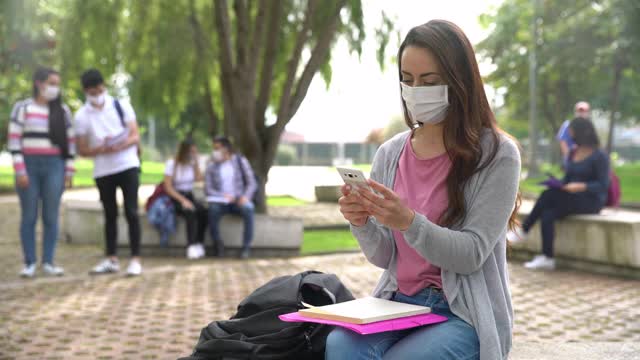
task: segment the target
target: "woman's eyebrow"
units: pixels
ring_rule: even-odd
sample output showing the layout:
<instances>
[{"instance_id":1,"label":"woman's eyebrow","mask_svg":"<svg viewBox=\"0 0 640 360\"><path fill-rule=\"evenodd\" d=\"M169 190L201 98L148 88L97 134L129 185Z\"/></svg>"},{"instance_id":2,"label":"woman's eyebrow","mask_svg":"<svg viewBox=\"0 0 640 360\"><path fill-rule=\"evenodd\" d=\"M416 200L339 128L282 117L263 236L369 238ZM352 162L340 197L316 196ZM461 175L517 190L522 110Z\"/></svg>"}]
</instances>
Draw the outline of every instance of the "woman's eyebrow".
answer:
<instances>
[{"instance_id":1,"label":"woman's eyebrow","mask_svg":"<svg viewBox=\"0 0 640 360\"><path fill-rule=\"evenodd\" d=\"M421 74L420 75L419 77L425 77L431 75L438 75L439 77L439 74L435 72L429 72ZM401 71L401 73L405 75L412 76L412 74L406 71Z\"/></svg>"}]
</instances>

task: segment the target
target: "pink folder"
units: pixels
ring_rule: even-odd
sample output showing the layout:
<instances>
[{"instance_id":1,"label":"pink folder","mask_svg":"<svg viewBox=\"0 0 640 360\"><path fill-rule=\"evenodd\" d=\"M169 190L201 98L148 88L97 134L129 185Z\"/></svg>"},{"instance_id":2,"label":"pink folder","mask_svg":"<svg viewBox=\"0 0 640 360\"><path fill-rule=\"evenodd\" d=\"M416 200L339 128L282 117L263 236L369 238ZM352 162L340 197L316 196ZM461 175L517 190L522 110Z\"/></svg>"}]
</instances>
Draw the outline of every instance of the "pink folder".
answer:
<instances>
[{"instance_id":1,"label":"pink folder","mask_svg":"<svg viewBox=\"0 0 640 360\"><path fill-rule=\"evenodd\" d=\"M306 317L295 312L293 313L285 314L278 316L282 321L291 322L311 322L338 326L346 328L363 335L407 329L427 325L439 323L447 321L447 317L431 313L418 315L395 319L382 321L366 324L355 324L337 321L312 318Z\"/></svg>"}]
</instances>

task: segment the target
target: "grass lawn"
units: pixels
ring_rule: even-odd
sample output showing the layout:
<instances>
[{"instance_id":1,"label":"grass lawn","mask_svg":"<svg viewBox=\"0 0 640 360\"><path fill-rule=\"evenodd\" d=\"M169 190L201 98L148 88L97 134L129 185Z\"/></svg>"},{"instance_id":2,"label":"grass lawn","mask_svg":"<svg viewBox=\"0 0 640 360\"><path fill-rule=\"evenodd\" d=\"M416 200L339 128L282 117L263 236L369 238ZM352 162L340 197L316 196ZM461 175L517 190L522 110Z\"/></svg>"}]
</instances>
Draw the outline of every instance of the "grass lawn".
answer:
<instances>
[{"instance_id":1,"label":"grass lawn","mask_svg":"<svg viewBox=\"0 0 640 360\"><path fill-rule=\"evenodd\" d=\"M356 240L348 229L343 230L321 230L305 231L301 251L302 255L316 254L320 253L341 251L350 250L356 250L360 248Z\"/></svg>"},{"instance_id":2,"label":"grass lawn","mask_svg":"<svg viewBox=\"0 0 640 360\"><path fill-rule=\"evenodd\" d=\"M76 173L74 177L74 187L91 187L95 185L93 178L93 163L91 160L79 159L75 161ZM142 164L141 184L155 184L163 180L164 163L145 161ZM0 191L6 192L14 190L14 172L12 167L3 166L5 167L0 167Z\"/></svg>"},{"instance_id":3,"label":"grass lawn","mask_svg":"<svg viewBox=\"0 0 640 360\"><path fill-rule=\"evenodd\" d=\"M290 196L271 196L267 198L267 205L270 207L287 207L298 206L302 205L307 204L307 202Z\"/></svg>"}]
</instances>

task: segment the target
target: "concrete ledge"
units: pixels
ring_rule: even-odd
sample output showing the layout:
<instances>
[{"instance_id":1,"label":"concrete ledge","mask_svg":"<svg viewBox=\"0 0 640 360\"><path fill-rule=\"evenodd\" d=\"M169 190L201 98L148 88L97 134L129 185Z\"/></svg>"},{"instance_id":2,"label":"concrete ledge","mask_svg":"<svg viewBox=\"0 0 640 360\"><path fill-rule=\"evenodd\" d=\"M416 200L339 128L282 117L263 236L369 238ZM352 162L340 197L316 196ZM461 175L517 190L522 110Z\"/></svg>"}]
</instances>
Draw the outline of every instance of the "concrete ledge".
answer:
<instances>
[{"instance_id":1,"label":"concrete ledge","mask_svg":"<svg viewBox=\"0 0 640 360\"><path fill-rule=\"evenodd\" d=\"M303 237L303 220L299 218L287 218L256 214L255 219L254 237L252 247L254 255L262 254L272 256L286 256L299 253ZM101 205L95 202L71 202L64 205L64 228L67 241L80 244L85 243L102 244L104 240L104 218ZM141 243L143 254L154 255L167 255L178 254L184 257L184 248L187 243L183 219L178 217L176 233L170 238L168 247L161 247L159 243L159 234L148 222L143 211L139 214L141 223L142 233ZM222 219L220 226L221 235L226 248L230 249L230 256L234 253L233 249L239 249L242 244L243 223L239 217L227 216ZM121 210L118 220L118 247L128 247L128 226ZM207 232L205 239L206 244L211 245L211 239Z\"/></svg>"},{"instance_id":2,"label":"concrete ledge","mask_svg":"<svg viewBox=\"0 0 640 360\"><path fill-rule=\"evenodd\" d=\"M640 212L635 212L608 208L596 215L581 215L571 216L556 223L555 231L556 237L554 249L559 265L581 270L620 276L640 277ZM541 252L541 238L539 226L537 223L531 230L527 241L520 243L512 244L514 256L524 256ZM519 211L520 220L524 220L529 213L532 204L528 204Z\"/></svg>"},{"instance_id":3,"label":"concrete ledge","mask_svg":"<svg viewBox=\"0 0 640 360\"><path fill-rule=\"evenodd\" d=\"M321 185L319 186L315 186L315 194L317 202L328 202L337 203L341 195L341 185Z\"/></svg>"}]
</instances>

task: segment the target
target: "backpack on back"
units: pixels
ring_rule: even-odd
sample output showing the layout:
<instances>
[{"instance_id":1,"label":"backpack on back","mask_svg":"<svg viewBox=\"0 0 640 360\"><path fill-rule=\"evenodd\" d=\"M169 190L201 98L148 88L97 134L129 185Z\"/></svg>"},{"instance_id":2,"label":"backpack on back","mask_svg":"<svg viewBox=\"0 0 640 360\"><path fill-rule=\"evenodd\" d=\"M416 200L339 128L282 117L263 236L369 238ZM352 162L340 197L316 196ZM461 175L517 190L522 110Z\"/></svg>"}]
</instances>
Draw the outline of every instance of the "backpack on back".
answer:
<instances>
[{"instance_id":1,"label":"backpack on back","mask_svg":"<svg viewBox=\"0 0 640 360\"><path fill-rule=\"evenodd\" d=\"M606 205L608 207L617 207L620 205L621 191L620 181L618 177L612 169L609 175L609 183L607 200Z\"/></svg>"},{"instance_id":2,"label":"backpack on back","mask_svg":"<svg viewBox=\"0 0 640 360\"><path fill-rule=\"evenodd\" d=\"M311 271L307 271L296 275L275 278L253 292L239 304L237 312L230 320L214 321L202 330L199 340L192 355L180 360L250 359L323 359L326 338L333 327L325 325L309 323L289 323L279 320L279 315L297 311L303 307L301 301L317 306L342 302L354 299L350 292L335 275Z\"/></svg>"}]
</instances>

